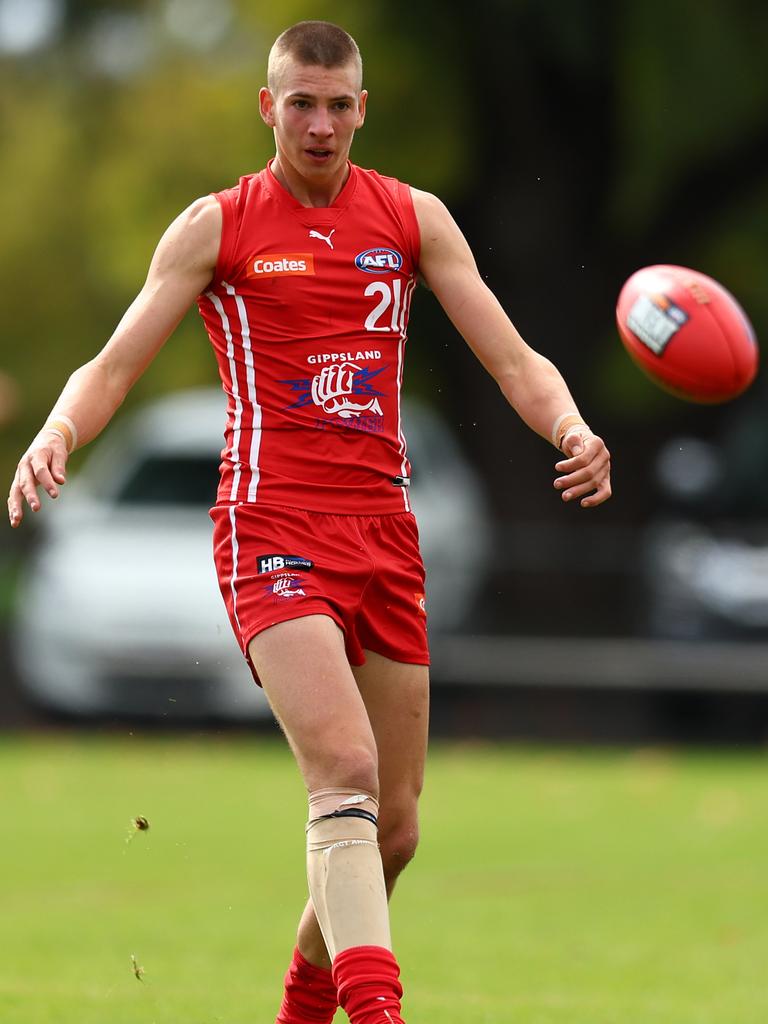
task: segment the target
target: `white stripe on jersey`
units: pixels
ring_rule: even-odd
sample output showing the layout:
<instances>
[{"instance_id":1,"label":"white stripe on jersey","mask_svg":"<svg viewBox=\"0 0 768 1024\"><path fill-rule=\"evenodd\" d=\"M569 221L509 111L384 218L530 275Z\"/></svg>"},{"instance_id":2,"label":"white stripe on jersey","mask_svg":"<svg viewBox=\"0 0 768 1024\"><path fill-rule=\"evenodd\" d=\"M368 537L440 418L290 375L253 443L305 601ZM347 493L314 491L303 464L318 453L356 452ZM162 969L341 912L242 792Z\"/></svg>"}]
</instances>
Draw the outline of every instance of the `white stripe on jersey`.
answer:
<instances>
[{"instance_id":1,"label":"white stripe on jersey","mask_svg":"<svg viewBox=\"0 0 768 1024\"><path fill-rule=\"evenodd\" d=\"M408 475L406 441L402 427L401 410L401 396L404 367L404 353L406 338L406 326L411 297L417 280L413 278L407 283L401 309L399 326L400 330L400 336L398 344L397 397L399 450L402 456L401 471L401 476L405 477ZM411 511L411 506L409 498L409 487L402 487L405 511Z\"/></svg>"},{"instance_id":2,"label":"white stripe on jersey","mask_svg":"<svg viewBox=\"0 0 768 1024\"><path fill-rule=\"evenodd\" d=\"M251 470L251 477L248 488L247 501L255 502L260 476L260 471L258 463L261 436L262 410L256 399L255 372L251 342L250 327L244 301L231 285L222 282L228 294L234 297L238 310L241 327L241 333L246 369L246 379L248 390L248 398L253 411L251 446L249 454L249 463Z\"/></svg>"},{"instance_id":3,"label":"white stripe on jersey","mask_svg":"<svg viewBox=\"0 0 768 1024\"><path fill-rule=\"evenodd\" d=\"M230 581L230 586L232 597L233 614L241 635L242 635L242 629L237 612L237 598L235 586L237 574L238 566L239 546L236 534L236 518L235 520L236 505L229 506L229 516L231 524L232 566L232 573Z\"/></svg>"},{"instance_id":4,"label":"white stripe on jersey","mask_svg":"<svg viewBox=\"0 0 768 1024\"><path fill-rule=\"evenodd\" d=\"M214 292L210 291L205 293L212 303L221 320L227 345L226 355L229 364L231 392L235 403L235 414L233 424L233 434L230 455L234 463L234 469L232 486L230 494L230 501L236 501L239 483L241 459L239 449L243 407L239 392L236 365L234 358L234 344L228 317L220 300Z\"/></svg>"}]
</instances>

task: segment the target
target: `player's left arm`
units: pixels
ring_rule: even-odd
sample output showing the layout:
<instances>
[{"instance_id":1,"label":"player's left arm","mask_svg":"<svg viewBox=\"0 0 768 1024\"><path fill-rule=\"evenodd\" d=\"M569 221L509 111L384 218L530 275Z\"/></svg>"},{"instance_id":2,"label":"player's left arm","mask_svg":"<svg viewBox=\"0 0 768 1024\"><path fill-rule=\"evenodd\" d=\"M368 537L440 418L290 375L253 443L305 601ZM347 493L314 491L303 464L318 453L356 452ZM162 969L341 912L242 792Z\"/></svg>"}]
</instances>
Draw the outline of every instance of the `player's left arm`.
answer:
<instances>
[{"instance_id":1,"label":"player's left arm","mask_svg":"<svg viewBox=\"0 0 768 1024\"><path fill-rule=\"evenodd\" d=\"M494 378L508 401L528 426L561 450L566 458L556 464L557 476L554 483L565 501L580 498L581 507L593 507L610 498L610 455L603 440L591 431L580 414L564 380L554 364L526 344L511 322L496 298L481 278L468 243L443 203L431 194L412 189L413 202L421 233L420 273L481 363Z\"/></svg>"}]
</instances>

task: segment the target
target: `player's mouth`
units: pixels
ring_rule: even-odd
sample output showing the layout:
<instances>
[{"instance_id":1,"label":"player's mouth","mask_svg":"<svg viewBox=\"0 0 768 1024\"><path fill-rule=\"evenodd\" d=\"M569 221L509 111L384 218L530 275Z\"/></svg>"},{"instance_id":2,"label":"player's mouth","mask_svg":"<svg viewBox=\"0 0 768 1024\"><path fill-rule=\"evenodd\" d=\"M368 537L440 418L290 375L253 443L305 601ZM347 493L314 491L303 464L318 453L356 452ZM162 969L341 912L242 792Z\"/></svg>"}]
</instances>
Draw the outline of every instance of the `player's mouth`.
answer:
<instances>
[{"instance_id":1,"label":"player's mouth","mask_svg":"<svg viewBox=\"0 0 768 1024\"><path fill-rule=\"evenodd\" d=\"M311 148L306 148L305 151L306 155L315 163L325 163L334 155L332 150L320 147L313 147Z\"/></svg>"}]
</instances>

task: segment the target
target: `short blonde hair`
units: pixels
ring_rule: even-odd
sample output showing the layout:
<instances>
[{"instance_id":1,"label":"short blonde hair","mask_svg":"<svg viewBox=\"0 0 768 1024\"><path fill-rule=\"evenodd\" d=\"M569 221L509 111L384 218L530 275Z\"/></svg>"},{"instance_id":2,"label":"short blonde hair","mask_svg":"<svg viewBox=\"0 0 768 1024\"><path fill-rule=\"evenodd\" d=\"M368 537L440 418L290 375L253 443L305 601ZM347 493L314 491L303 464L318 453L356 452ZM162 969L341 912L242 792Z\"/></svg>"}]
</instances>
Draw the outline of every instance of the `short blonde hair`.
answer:
<instances>
[{"instance_id":1,"label":"short blonde hair","mask_svg":"<svg viewBox=\"0 0 768 1024\"><path fill-rule=\"evenodd\" d=\"M323 21L302 21L288 28L277 38L270 51L268 61L268 87L273 94L278 91L283 67L288 58L304 65L337 68L353 64L357 73L357 92L362 91L362 59L356 42L346 31L334 24Z\"/></svg>"}]
</instances>

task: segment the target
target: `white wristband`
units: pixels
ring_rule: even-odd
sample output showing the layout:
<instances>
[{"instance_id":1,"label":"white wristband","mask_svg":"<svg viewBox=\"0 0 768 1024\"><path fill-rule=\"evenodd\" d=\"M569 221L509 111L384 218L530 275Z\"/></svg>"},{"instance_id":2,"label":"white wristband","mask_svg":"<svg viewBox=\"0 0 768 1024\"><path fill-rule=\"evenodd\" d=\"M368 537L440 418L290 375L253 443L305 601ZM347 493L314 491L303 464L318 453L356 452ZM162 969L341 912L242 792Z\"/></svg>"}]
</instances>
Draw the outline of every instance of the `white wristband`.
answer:
<instances>
[{"instance_id":1,"label":"white wristband","mask_svg":"<svg viewBox=\"0 0 768 1024\"><path fill-rule=\"evenodd\" d=\"M575 410L571 410L564 413L557 418L552 426L551 439L553 445L558 449L563 438L565 435L573 426L584 423L582 416Z\"/></svg>"},{"instance_id":2,"label":"white wristband","mask_svg":"<svg viewBox=\"0 0 768 1024\"><path fill-rule=\"evenodd\" d=\"M41 432L50 433L60 437L64 442L66 447L68 446L69 440L62 431L54 427L44 427Z\"/></svg>"},{"instance_id":3,"label":"white wristband","mask_svg":"<svg viewBox=\"0 0 768 1024\"><path fill-rule=\"evenodd\" d=\"M71 418L54 410L51 414L46 425L43 429L60 434L64 440L69 452L73 451L77 448L78 440L78 434L76 426ZM70 437L67 437L65 431L69 431ZM57 429L62 426L64 430Z\"/></svg>"}]
</instances>

